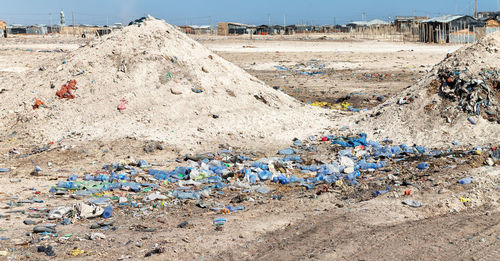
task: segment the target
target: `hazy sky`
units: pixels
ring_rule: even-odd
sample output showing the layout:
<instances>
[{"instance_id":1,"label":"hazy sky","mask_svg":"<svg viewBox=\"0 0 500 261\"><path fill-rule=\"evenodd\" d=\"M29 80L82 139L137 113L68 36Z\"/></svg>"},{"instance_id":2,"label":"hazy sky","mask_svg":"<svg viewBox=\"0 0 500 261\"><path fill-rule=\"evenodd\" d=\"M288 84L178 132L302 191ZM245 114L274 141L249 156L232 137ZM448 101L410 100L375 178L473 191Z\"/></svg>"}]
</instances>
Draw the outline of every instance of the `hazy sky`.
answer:
<instances>
[{"instance_id":1,"label":"hazy sky","mask_svg":"<svg viewBox=\"0 0 500 261\"><path fill-rule=\"evenodd\" d=\"M435 16L447 14L473 14L473 0L337 0L191 0L73 0L1 0L2 4L0 8L0 20L4 20L11 24L50 24L51 17L54 24L59 23L59 11L64 10L66 17L66 24L72 24L72 12L74 13L75 23L96 24L105 25L108 17L109 25L118 22L127 23L132 20L148 14L167 20L167 22L178 25L191 24L197 25L215 23L222 21L231 21L252 24L267 24L270 15L272 24L283 24L285 15L287 24L301 23L324 24L332 24L334 20L340 24L355 20L361 20L363 12L368 20L377 18L385 20L398 15L424 15ZM496 0L479 0L479 11L497 11L500 1Z\"/></svg>"}]
</instances>

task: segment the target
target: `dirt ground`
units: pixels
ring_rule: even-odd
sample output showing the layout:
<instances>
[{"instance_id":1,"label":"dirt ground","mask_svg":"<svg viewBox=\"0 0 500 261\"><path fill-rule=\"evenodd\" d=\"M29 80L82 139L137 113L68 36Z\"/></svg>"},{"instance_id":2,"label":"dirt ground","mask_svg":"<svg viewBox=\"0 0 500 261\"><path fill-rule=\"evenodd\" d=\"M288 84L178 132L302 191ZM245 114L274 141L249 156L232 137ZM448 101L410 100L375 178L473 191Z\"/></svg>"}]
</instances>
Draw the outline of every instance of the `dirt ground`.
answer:
<instances>
[{"instance_id":1,"label":"dirt ground","mask_svg":"<svg viewBox=\"0 0 500 261\"><path fill-rule=\"evenodd\" d=\"M50 187L74 174L95 173L102 170L102 165L117 162L133 162L140 159L155 163L157 168L170 169L181 164L183 155L169 148L145 152L145 141L127 139L108 144L97 141L82 146L70 147L53 144L46 150L24 145L11 132L0 141L0 168L11 168L10 172L0 174L0 238L0 251L6 251L0 259L13 260L47 260L55 258L36 251L38 246L52 246L57 259L89 259L116 260L148 258L152 260L398 260L500 260L500 218L499 197L500 167L485 165L486 155L451 153L447 156L425 159L432 163L427 171L415 172L415 165L422 160L418 158L407 161L394 161L390 168L369 173L358 188L340 186L329 188L324 193L299 187L268 184L273 191L267 194L245 193L240 190L225 189L204 201L170 199L159 205L144 203L136 207L116 208L112 218L113 224L95 229L89 227L104 219L72 220L72 224L58 227L57 236L31 233L34 225L24 225L23 221L29 219L41 224L55 223L35 216L57 206L75 204L83 200L66 194L60 195L49 193ZM346 101L356 108L370 108L412 84L450 51L456 50L458 46L429 45L372 41L256 40L211 38L197 40L266 83L306 103L320 101L335 103ZM57 38L11 38L0 41L0 79L14 78L27 68L41 68L46 59L59 59L78 47L84 40L61 37ZM242 211L226 213L210 210L219 204L236 204L246 207ZM326 158L336 151L326 145L318 145L321 157ZM415 209L401 203L408 198L419 200L424 206ZM392 186L391 192L375 197L373 190L383 189L387 184ZM475 182L467 185L458 184L456 180L473 175ZM270 151L247 152L255 157L276 156ZM225 217L228 221L221 227L213 226L213 219ZM88 235L97 232L104 233L105 239L88 240ZM142 192L130 195L138 202L148 193ZM34 197L41 199L43 203L21 202ZM112 196L128 196L128 192L117 191ZM41 166L42 172L33 173L34 166ZM80 249L84 252L72 255L71 249ZM303 76L302 72L322 72ZM279 65L289 70L277 69ZM214 143L214 151L220 149Z\"/></svg>"}]
</instances>

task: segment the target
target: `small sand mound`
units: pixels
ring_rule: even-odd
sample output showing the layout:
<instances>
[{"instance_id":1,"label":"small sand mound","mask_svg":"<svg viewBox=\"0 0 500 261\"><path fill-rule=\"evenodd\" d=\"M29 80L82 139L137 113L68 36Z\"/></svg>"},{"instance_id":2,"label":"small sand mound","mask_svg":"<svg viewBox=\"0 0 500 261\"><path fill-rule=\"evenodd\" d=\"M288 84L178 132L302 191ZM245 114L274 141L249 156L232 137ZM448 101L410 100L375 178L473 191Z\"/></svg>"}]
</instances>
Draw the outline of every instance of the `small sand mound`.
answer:
<instances>
[{"instance_id":1,"label":"small sand mound","mask_svg":"<svg viewBox=\"0 0 500 261\"><path fill-rule=\"evenodd\" d=\"M82 47L72 53L63 61L55 61L47 65L45 71L34 71L26 73L21 83L17 83L16 92L0 96L5 106L2 111L4 133L10 133L12 129L18 129L32 141L37 142L57 141L63 139L79 142L94 140L112 140L130 137L139 139L163 141L179 149L199 149L210 144L229 144L235 146L256 148L289 143L292 138L312 134L325 125L325 118L320 115L321 111L302 104L281 92L274 90L236 66L225 60L163 21L149 17L107 36L100 40ZM69 80L77 80L76 90L72 90L73 99L59 99L55 93ZM31 102L37 98L45 102L45 107L33 110ZM49 88L51 81L56 88Z\"/></svg>"},{"instance_id":2,"label":"small sand mound","mask_svg":"<svg viewBox=\"0 0 500 261\"><path fill-rule=\"evenodd\" d=\"M431 146L449 145L454 141L469 145L482 145L492 142L500 142L500 118L499 110L500 100L500 91L498 70L500 66L500 32L488 36L477 43L460 49L435 66L432 71L418 82L404 91L400 96L394 97L376 109L374 113L359 121L358 127L372 134L377 139L387 138L401 142L414 143Z\"/></svg>"}]
</instances>

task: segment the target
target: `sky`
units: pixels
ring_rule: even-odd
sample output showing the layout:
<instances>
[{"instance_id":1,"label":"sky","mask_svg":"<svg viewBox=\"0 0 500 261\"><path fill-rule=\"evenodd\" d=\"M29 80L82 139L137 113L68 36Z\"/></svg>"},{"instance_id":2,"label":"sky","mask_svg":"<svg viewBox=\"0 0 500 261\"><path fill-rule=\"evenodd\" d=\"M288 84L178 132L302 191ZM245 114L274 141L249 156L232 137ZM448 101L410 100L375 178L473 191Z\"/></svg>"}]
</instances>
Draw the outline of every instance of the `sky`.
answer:
<instances>
[{"instance_id":1,"label":"sky","mask_svg":"<svg viewBox=\"0 0 500 261\"><path fill-rule=\"evenodd\" d=\"M215 24L222 21L228 21L259 25L268 24L270 19L271 24L320 24L344 24L348 22L362 19L363 13L367 20L377 19L388 20L397 16L415 15L422 16L439 16L447 14L473 14L474 0L347 0L174 0L42 0L17 0L13 1L4 0L0 9L0 20L4 20L9 24L59 24L59 11L64 10L67 25L71 25L74 16L75 24L83 24L110 25L119 22L124 24L148 14L176 25L202 25ZM479 0L479 11L498 11L500 0Z\"/></svg>"}]
</instances>

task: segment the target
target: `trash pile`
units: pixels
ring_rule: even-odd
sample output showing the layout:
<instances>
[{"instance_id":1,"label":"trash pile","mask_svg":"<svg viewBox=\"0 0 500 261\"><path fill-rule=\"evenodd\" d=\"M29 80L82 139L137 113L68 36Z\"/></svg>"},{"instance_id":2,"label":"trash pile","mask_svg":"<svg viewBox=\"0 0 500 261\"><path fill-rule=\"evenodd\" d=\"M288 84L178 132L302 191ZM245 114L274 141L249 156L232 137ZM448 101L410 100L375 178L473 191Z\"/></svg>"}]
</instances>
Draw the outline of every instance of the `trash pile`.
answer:
<instances>
[{"instance_id":1,"label":"trash pile","mask_svg":"<svg viewBox=\"0 0 500 261\"><path fill-rule=\"evenodd\" d=\"M480 72L477 78L466 70L460 71L458 70L440 69L438 73L441 82L440 93L443 97L450 99L453 101L458 101L457 107L462 111L467 113L470 115L482 116L486 119L492 122L496 122L500 124L500 117L498 109L498 102L497 97L500 98L500 91L498 70L492 69L490 70L484 69Z\"/></svg>"},{"instance_id":2,"label":"trash pile","mask_svg":"<svg viewBox=\"0 0 500 261\"><path fill-rule=\"evenodd\" d=\"M60 181L50 189L51 193L61 196L66 195L87 200L72 207L63 206L46 213L47 218L64 219L67 214L74 218L112 217L113 208L132 208L145 210L152 206L158 208L169 205L172 200L192 200L202 205L204 201L214 197L237 191L249 195L253 193L278 197L273 192L279 190L280 186L322 191L331 187L358 186L362 183L370 183L377 171L383 176L391 172L394 165L404 162L404 167L419 172L428 170L432 163L419 161L425 159L432 161L435 158L445 157L457 159L472 155L479 155L483 153L491 153L494 162L499 162L498 150L478 147L468 151L432 150L422 146L392 145L391 141L377 142L367 140L366 133L361 135L336 137L332 135L318 137L312 136L307 140L303 141L296 139L291 147L279 150L276 157L260 159L238 154L228 150L222 150L216 153L200 155L186 155L183 160L177 160L181 165L169 170L161 170L143 160L132 162L104 165L101 170L92 174L88 173L81 176L71 174L66 181ZM228 213L244 210L243 206L217 204L210 209L216 212ZM325 160L310 160L311 154L319 154L318 146L325 146L330 155L325 155ZM374 197L390 192L392 188L372 191Z\"/></svg>"},{"instance_id":3,"label":"trash pile","mask_svg":"<svg viewBox=\"0 0 500 261\"><path fill-rule=\"evenodd\" d=\"M358 77L359 79L364 80L378 80L380 81L388 79L394 76L394 74L388 73L372 73L368 74L360 74L360 77Z\"/></svg>"},{"instance_id":4,"label":"trash pile","mask_svg":"<svg viewBox=\"0 0 500 261\"><path fill-rule=\"evenodd\" d=\"M291 67L291 68L280 65L273 66L278 70L281 71L289 71L296 75L307 75L309 76L323 74L325 69L325 65L321 63L321 61L316 59L312 59L306 62L297 64Z\"/></svg>"},{"instance_id":5,"label":"trash pile","mask_svg":"<svg viewBox=\"0 0 500 261\"><path fill-rule=\"evenodd\" d=\"M374 113L370 115L364 115L352 120L359 124L349 126L360 132L365 132L375 139L393 138L398 142L406 142L438 147L449 146L452 142L457 140L468 146L483 145L500 142L500 136L494 134L500 132L500 113L499 109L500 99L500 93L498 69L500 65L498 54L500 50L500 33L491 33L476 43L464 47L449 55L432 69L428 74L413 85L408 87L398 96L388 99L378 107L371 109Z\"/></svg>"}]
</instances>

